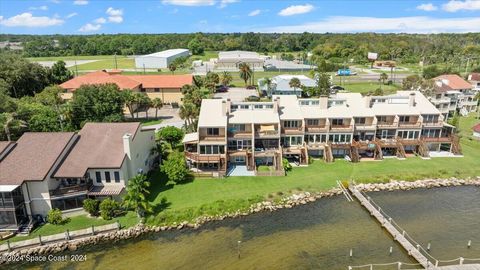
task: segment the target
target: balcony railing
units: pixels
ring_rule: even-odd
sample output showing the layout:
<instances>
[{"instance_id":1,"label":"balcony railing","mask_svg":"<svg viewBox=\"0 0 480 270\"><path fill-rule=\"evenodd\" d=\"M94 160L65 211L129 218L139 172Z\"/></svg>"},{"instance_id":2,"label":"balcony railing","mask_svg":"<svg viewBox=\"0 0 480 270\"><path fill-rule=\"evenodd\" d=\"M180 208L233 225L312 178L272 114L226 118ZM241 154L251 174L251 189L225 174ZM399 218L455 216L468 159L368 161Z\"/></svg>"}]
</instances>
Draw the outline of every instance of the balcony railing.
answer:
<instances>
[{"instance_id":1,"label":"balcony railing","mask_svg":"<svg viewBox=\"0 0 480 270\"><path fill-rule=\"evenodd\" d=\"M252 137L252 131L229 131L228 134L229 137L238 138L247 138Z\"/></svg>"},{"instance_id":2,"label":"balcony railing","mask_svg":"<svg viewBox=\"0 0 480 270\"><path fill-rule=\"evenodd\" d=\"M204 136L200 136L200 140L207 141L223 141L225 140L225 136L223 135L202 135Z\"/></svg>"},{"instance_id":3,"label":"balcony railing","mask_svg":"<svg viewBox=\"0 0 480 270\"><path fill-rule=\"evenodd\" d=\"M305 129L306 132L314 133L318 133L327 131L329 127L328 125L319 125L317 126L306 126Z\"/></svg>"},{"instance_id":4,"label":"balcony railing","mask_svg":"<svg viewBox=\"0 0 480 270\"><path fill-rule=\"evenodd\" d=\"M353 125L331 125L330 128L332 130L349 130L353 129Z\"/></svg>"},{"instance_id":5,"label":"balcony railing","mask_svg":"<svg viewBox=\"0 0 480 270\"><path fill-rule=\"evenodd\" d=\"M423 126L430 127L442 127L444 123L441 121L437 121L439 122L423 122Z\"/></svg>"},{"instance_id":6,"label":"balcony railing","mask_svg":"<svg viewBox=\"0 0 480 270\"><path fill-rule=\"evenodd\" d=\"M281 129L284 134L298 134L303 132L303 131L302 127L285 127Z\"/></svg>"},{"instance_id":7,"label":"balcony railing","mask_svg":"<svg viewBox=\"0 0 480 270\"><path fill-rule=\"evenodd\" d=\"M256 130L255 132L255 136L258 137L272 137L279 136L279 134L278 130L264 131Z\"/></svg>"},{"instance_id":8,"label":"balcony railing","mask_svg":"<svg viewBox=\"0 0 480 270\"><path fill-rule=\"evenodd\" d=\"M373 123L371 124L355 124L355 129L360 130L366 130L375 129L376 127L377 126Z\"/></svg>"},{"instance_id":9,"label":"balcony railing","mask_svg":"<svg viewBox=\"0 0 480 270\"><path fill-rule=\"evenodd\" d=\"M77 193L81 193L89 191L92 186L92 181L90 180L85 183L71 185L65 186L61 185L55 189L51 190L50 191L50 195L53 197L58 197L75 194Z\"/></svg>"},{"instance_id":10,"label":"balcony railing","mask_svg":"<svg viewBox=\"0 0 480 270\"><path fill-rule=\"evenodd\" d=\"M380 122L381 121L377 122L377 127L383 128L394 127L398 127L398 122L396 121L392 121Z\"/></svg>"},{"instance_id":11,"label":"balcony railing","mask_svg":"<svg viewBox=\"0 0 480 270\"><path fill-rule=\"evenodd\" d=\"M416 122L399 122L398 125L400 127L421 127L422 123L423 122L418 121Z\"/></svg>"},{"instance_id":12,"label":"balcony railing","mask_svg":"<svg viewBox=\"0 0 480 270\"><path fill-rule=\"evenodd\" d=\"M421 137L421 139L425 142L436 142L440 143L445 142L451 142L452 140L452 138L448 136L444 136L442 137Z\"/></svg>"}]
</instances>

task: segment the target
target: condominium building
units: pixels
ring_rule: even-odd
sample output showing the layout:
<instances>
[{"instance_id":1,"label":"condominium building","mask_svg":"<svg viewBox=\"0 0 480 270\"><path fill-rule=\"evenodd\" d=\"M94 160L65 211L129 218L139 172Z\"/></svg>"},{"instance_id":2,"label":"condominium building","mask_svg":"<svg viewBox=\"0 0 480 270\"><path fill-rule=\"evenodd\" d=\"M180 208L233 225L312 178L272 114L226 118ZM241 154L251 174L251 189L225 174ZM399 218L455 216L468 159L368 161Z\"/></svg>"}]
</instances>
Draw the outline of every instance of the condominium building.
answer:
<instances>
[{"instance_id":1,"label":"condominium building","mask_svg":"<svg viewBox=\"0 0 480 270\"><path fill-rule=\"evenodd\" d=\"M452 116L457 112L464 116L471 112L475 112L477 109L477 102L475 99L475 93L474 88L471 83L468 82L456 74L452 74L450 75L441 75L433 79L434 83L434 92L430 99L430 100L446 119Z\"/></svg>"},{"instance_id":2,"label":"condominium building","mask_svg":"<svg viewBox=\"0 0 480 270\"><path fill-rule=\"evenodd\" d=\"M358 93L340 93L331 97L309 98L299 98L295 95L274 95L271 102L233 102L229 100L211 99L203 100L200 113L197 132L188 134L184 137L185 153L188 164L193 171L225 175L238 170L253 174L270 174L282 171L282 157L301 165L308 165L309 157L323 158L327 162L332 162L336 158L345 158L355 162L362 160L380 160L387 157L403 158L415 154L425 158L460 154L461 150L457 138L452 135L454 127L445 123L443 116L420 91L400 91L393 95L363 97ZM258 171L259 166L265 167Z\"/></svg>"}]
</instances>

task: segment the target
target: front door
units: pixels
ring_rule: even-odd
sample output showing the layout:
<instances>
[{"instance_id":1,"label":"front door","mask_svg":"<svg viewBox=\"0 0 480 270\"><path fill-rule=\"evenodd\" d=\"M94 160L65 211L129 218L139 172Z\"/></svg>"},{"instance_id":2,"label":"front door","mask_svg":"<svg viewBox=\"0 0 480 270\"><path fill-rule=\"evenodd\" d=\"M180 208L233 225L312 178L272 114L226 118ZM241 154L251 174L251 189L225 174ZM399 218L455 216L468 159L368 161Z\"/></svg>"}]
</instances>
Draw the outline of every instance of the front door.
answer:
<instances>
[{"instance_id":1,"label":"front door","mask_svg":"<svg viewBox=\"0 0 480 270\"><path fill-rule=\"evenodd\" d=\"M382 130L381 135L381 139L387 139L388 137L388 130Z\"/></svg>"}]
</instances>

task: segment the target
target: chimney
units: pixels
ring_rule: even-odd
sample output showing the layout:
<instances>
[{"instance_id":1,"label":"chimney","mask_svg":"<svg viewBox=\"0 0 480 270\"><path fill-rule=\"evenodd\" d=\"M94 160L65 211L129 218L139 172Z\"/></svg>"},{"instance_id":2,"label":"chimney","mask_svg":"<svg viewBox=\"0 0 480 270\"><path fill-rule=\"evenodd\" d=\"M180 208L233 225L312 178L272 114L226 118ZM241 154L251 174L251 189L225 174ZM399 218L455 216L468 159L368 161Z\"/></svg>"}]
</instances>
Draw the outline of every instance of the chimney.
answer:
<instances>
[{"instance_id":1,"label":"chimney","mask_svg":"<svg viewBox=\"0 0 480 270\"><path fill-rule=\"evenodd\" d=\"M222 115L226 115L227 113L227 101L223 99L222 102L221 107L222 105Z\"/></svg>"},{"instance_id":2,"label":"chimney","mask_svg":"<svg viewBox=\"0 0 480 270\"><path fill-rule=\"evenodd\" d=\"M132 135L129 133L127 133L123 135L123 142L124 152L131 160L131 150L130 148Z\"/></svg>"},{"instance_id":3,"label":"chimney","mask_svg":"<svg viewBox=\"0 0 480 270\"><path fill-rule=\"evenodd\" d=\"M415 95L416 95L413 91L411 94L410 92L409 99L409 105L410 107L414 107L416 105L415 100Z\"/></svg>"},{"instance_id":4,"label":"chimney","mask_svg":"<svg viewBox=\"0 0 480 270\"><path fill-rule=\"evenodd\" d=\"M276 112L280 111L279 110L280 105L279 107L280 100L280 97L276 97L273 102L274 104L274 111Z\"/></svg>"},{"instance_id":5,"label":"chimney","mask_svg":"<svg viewBox=\"0 0 480 270\"><path fill-rule=\"evenodd\" d=\"M327 109L328 107L328 96L321 96L319 99L320 109Z\"/></svg>"},{"instance_id":6,"label":"chimney","mask_svg":"<svg viewBox=\"0 0 480 270\"><path fill-rule=\"evenodd\" d=\"M365 104L367 108L370 108L371 106L372 97L370 95L366 95L368 96L365 96Z\"/></svg>"},{"instance_id":7,"label":"chimney","mask_svg":"<svg viewBox=\"0 0 480 270\"><path fill-rule=\"evenodd\" d=\"M227 115L231 113L231 100L229 98L225 101L227 101L226 104L226 109Z\"/></svg>"}]
</instances>

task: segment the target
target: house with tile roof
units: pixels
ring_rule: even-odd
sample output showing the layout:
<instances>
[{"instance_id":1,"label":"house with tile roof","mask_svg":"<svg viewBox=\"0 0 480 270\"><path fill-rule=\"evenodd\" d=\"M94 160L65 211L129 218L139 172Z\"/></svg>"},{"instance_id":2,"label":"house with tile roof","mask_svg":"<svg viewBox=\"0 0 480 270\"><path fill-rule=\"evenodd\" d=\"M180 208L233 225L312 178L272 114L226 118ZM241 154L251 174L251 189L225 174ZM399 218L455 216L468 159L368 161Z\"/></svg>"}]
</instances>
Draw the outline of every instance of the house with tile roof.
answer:
<instances>
[{"instance_id":1,"label":"house with tile roof","mask_svg":"<svg viewBox=\"0 0 480 270\"><path fill-rule=\"evenodd\" d=\"M111 83L115 84L121 89L119 90L128 89L137 92L145 93L149 98L153 99L158 97L166 104L181 104L183 96L181 89L184 85L191 85L193 82L193 76L188 74L178 75L125 75L121 74L121 71L115 70L110 71L100 70L75 77L70 80L65 82L60 85L65 91L62 96L65 99L71 99L74 91L81 87L83 85L104 84Z\"/></svg>"},{"instance_id":2,"label":"house with tile roof","mask_svg":"<svg viewBox=\"0 0 480 270\"><path fill-rule=\"evenodd\" d=\"M476 92L480 92L480 73L472 73L468 75L468 81L472 86L474 91Z\"/></svg>"},{"instance_id":3,"label":"house with tile roof","mask_svg":"<svg viewBox=\"0 0 480 270\"><path fill-rule=\"evenodd\" d=\"M457 112L464 116L471 112L477 111L477 102L475 99L474 101L475 93L471 84L456 74L447 74L438 76L432 79L434 83L434 94L430 97L431 101L442 113L446 119L453 116L455 112Z\"/></svg>"},{"instance_id":4,"label":"house with tile roof","mask_svg":"<svg viewBox=\"0 0 480 270\"><path fill-rule=\"evenodd\" d=\"M130 178L140 173L147 173L153 165L155 157L151 151L155 145L154 130L141 129L140 123L87 123L78 133L70 132L47 132L25 133L15 142L0 142L0 230L16 230L29 224L35 216L39 215L45 217L50 209L56 208L66 212L76 211L83 208L82 201L89 197L102 199L108 197L116 199L120 199Z\"/></svg>"}]
</instances>

